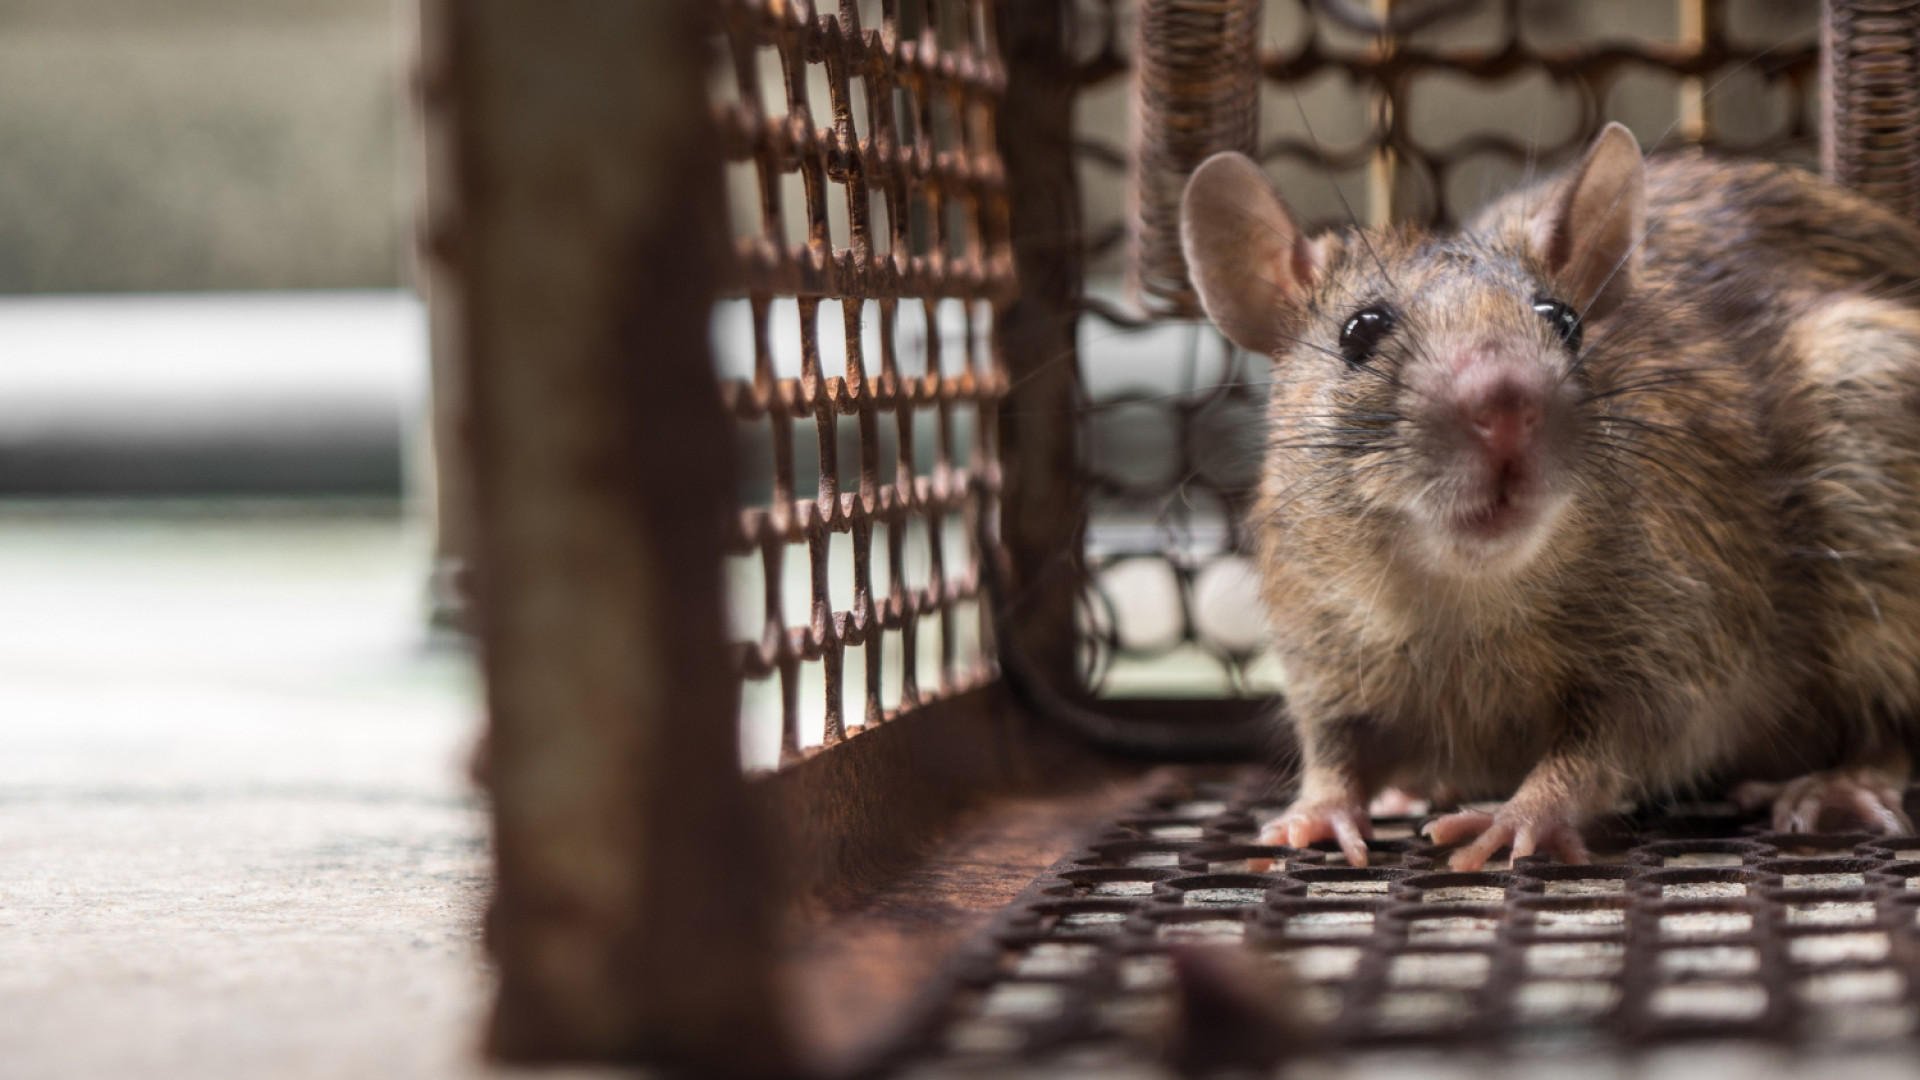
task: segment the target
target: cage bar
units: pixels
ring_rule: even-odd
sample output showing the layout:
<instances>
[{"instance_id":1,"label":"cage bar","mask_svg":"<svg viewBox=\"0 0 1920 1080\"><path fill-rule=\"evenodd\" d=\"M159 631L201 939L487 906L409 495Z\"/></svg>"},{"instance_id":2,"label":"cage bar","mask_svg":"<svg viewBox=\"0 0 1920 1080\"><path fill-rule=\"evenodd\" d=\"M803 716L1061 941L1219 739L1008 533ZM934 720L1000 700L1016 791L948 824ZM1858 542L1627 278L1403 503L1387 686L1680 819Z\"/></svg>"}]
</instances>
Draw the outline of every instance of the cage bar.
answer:
<instances>
[{"instance_id":1,"label":"cage bar","mask_svg":"<svg viewBox=\"0 0 1920 1080\"><path fill-rule=\"evenodd\" d=\"M674 0L556 0L532 6L501 0L459 0L424 9L429 119L445 138L430 234L452 239L435 251L433 302L454 331L471 408L474 548L489 720L484 780L493 798L496 878L486 935L501 978L487 1046L502 1059L688 1062L734 1076L784 1072L789 1048L771 984L774 895L745 876L766 857L738 763L734 697L722 624L721 563L732 491L732 449L707 350L708 311L716 279L719 159L705 107L703 23L694 7Z\"/></svg>"}]
</instances>

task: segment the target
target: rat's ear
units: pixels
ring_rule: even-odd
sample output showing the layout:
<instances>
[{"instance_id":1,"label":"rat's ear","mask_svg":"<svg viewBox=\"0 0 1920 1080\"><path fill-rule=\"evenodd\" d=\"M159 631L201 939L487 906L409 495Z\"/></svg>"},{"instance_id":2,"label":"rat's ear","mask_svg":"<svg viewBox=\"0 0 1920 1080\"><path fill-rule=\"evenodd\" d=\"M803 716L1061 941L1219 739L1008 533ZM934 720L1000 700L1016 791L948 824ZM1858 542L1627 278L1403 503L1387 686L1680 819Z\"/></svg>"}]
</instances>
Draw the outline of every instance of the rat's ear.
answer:
<instances>
[{"instance_id":1,"label":"rat's ear","mask_svg":"<svg viewBox=\"0 0 1920 1080\"><path fill-rule=\"evenodd\" d=\"M1319 272L1312 243L1304 236L1258 166L1243 154L1225 151L1208 158L1190 177L1182 200L1181 239L1190 278L1210 319L1237 345L1252 352L1274 356L1286 343L1286 310L1298 302Z\"/></svg>"},{"instance_id":2,"label":"rat's ear","mask_svg":"<svg viewBox=\"0 0 1920 1080\"><path fill-rule=\"evenodd\" d=\"M1556 198L1531 221L1532 245L1552 273L1572 291L1565 299L1588 316L1603 315L1616 306L1638 277L1647 216L1644 161L1636 139L1617 121L1604 128Z\"/></svg>"}]
</instances>

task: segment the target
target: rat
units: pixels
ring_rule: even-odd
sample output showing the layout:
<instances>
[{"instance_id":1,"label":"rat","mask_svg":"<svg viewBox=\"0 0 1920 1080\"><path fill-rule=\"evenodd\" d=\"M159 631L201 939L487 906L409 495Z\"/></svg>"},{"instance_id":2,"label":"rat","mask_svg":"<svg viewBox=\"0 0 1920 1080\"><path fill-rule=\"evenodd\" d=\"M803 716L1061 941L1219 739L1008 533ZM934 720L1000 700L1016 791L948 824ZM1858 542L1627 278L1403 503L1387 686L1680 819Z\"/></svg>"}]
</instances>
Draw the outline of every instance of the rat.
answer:
<instances>
[{"instance_id":1,"label":"rat","mask_svg":"<svg viewBox=\"0 0 1920 1080\"><path fill-rule=\"evenodd\" d=\"M1265 460L1250 531L1301 758L1298 794L1260 840L1297 847L1333 839L1353 865L1366 864L1370 800L1392 790L1504 801L1492 812L1458 808L1425 824L1456 870L1479 870L1498 850L1585 861L1584 827L1635 802L1720 789L1753 810L1771 803L1776 830L1811 831L1838 814L1881 832L1912 832L1901 803L1920 711L1920 229L1883 206L1789 166L1685 152L1646 157L1627 128L1610 124L1571 168L1499 199L1457 231L1346 228L1308 236L1256 164L1237 152L1214 155L1193 172L1183 197L1182 240L1193 283L1206 314L1232 342L1274 363Z\"/></svg>"}]
</instances>

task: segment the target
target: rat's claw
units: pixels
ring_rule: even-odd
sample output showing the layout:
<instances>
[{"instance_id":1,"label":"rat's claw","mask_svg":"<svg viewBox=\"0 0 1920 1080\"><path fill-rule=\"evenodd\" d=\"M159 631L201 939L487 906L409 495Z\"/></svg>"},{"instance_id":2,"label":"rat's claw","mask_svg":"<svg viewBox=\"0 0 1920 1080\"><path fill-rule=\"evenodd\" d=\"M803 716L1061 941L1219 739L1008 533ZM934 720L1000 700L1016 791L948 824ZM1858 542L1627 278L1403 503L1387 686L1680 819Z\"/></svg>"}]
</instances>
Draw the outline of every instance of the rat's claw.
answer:
<instances>
[{"instance_id":1,"label":"rat's claw","mask_svg":"<svg viewBox=\"0 0 1920 1080\"><path fill-rule=\"evenodd\" d=\"M1774 809L1773 826L1776 831L1801 833L1817 831L1817 826L1823 806L1823 800L1818 792L1803 790L1797 800L1781 799Z\"/></svg>"},{"instance_id":2,"label":"rat's claw","mask_svg":"<svg viewBox=\"0 0 1920 1080\"><path fill-rule=\"evenodd\" d=\"M1822 817L1831 810L1886 834L1912 833L1914 827L1902 808L1902 785L1899 778L1870 766L1819 771L1784 783L1749 782L1736 787L1730 797L1746 811L1772 803L1772 828L1778 832L1814 832L1820 830Z\"/></svg>"},{"instance_id":3,"label":"rat's claw","mask_svg":"<svg viewBox=\"0 0 1920 1080\"><path fill-rule=\"evenodd\" d=\"M1474 837L1472 843L1454 852L1449 861L1450 868L1456 872L1477 871L1501 848L1510 846L1513 859L1522 858L1544 849L1565 863L1585 863L1589 853L1572 822L1556 814L1522 812L1510 804L1495 814L1472 811L1464 811L1437 818L1423 829L1423 833L1437 844L1449 846Z\"/></svg>"},{"instance_id":4,"label":"rat's claw","mask_svg":"<svg viewBox=\"0 0 1920 1080\"><path fill-rule=\"evenodd\" d=\"M1865 791L1856 791L1852 797L1851 804L1854 810L1863 820L1878 826L1881 831L1889 835L1911 833L1914 829L1896 798L1890 806L1879 794Z\"/></svg>"},{"instance_id":5,"label":"rat's claw","mask_svg":"<svg viewBox=\"0 0 1920 1080\"><path fill-rule=\"evenodd\" d=\"M1524 827L1514 841L1513 858L1522 858L1543 849L1560 862L1568 864L1583 864L1589 861L1589 852L1578 830L1561 822L1542 829Z\"/></svg>"},{"instance_id":6,"label":"rat's claw","mask_svg":"<svg viewBox=\"0 0 1920 1080\"><path fill-rule=\"evenodd\" d=\"M1366 839L1371 836L1371 821L1364 806L1343 802L1318 802L1308 805L1297 804L1262 830L1258 843L1303 848L1320 840L1333 839L1338 843L1349 865L1363 867L1367 865Z\"/></svg>"},{"instance_id":7,"label":"rat's claw","mask_svg":"<svg viewBox=\"0 0 1920 1080\"><path fill-rule=\"evenodd\" d=\"M1494 824L1494 815L1476 811L1460 811L1439 817L1426 824L1421 832L1436 844L1445 845L1457 844L1466 839L1486 832Z\"/></svg>"}]
</instances>

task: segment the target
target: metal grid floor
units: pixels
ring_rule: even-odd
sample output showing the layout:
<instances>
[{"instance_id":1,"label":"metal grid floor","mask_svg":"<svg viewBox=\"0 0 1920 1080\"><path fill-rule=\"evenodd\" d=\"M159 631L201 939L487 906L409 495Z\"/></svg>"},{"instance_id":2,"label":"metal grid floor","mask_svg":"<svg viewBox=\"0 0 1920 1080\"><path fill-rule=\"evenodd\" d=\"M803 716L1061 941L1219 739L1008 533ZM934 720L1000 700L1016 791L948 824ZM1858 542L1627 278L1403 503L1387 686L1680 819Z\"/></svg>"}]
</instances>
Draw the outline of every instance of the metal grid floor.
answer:
<instances>
[{"instance_id":1,"label":"metal grid floor","mask_svg":"<svg viewBox=\"0 0 1920 1080\"><path fill-rule=\"evenodd\" d=\"M913 1060L990 1067L1034 1062L1081 1050L1155 1055L1175 1004L1170 947L1200 943L1241 943L1288 972L1320 1050L1429 1046L1618 1048L1673 1039L1757 1040L1778 1045L1904 1046L1916 1027L1915 963L1920 960L1920 837L1775 833L1724 804L1683 805L1617 822L1596 844L1593 864L1574 867L1536 856L1476 873L1446 872L1444 850L1417 838L1418 818L1377 818L1371 867L1350 868L1338 852L1254 846L1257 825L1285 805L1284 793L1265 772L1170 771L1147 799L1039 878L961 958L920 1036Z\"/></svg>"}]
</instances>

